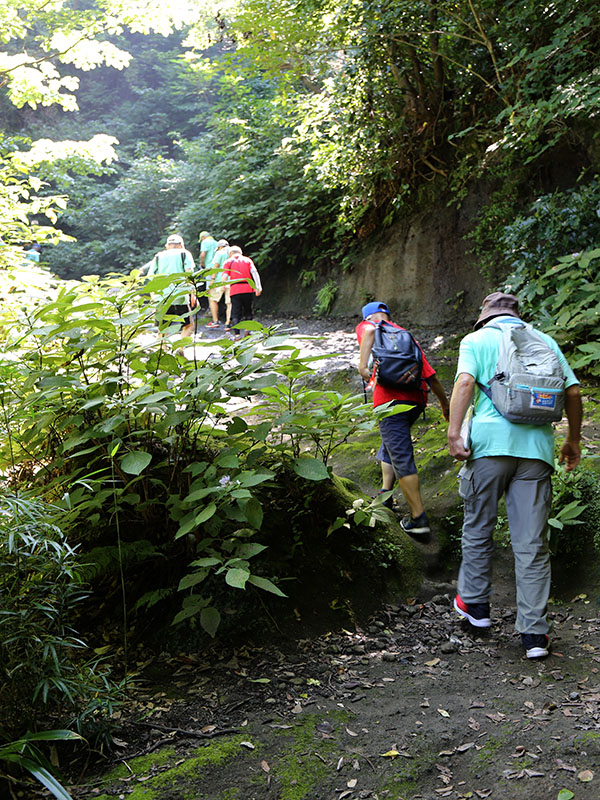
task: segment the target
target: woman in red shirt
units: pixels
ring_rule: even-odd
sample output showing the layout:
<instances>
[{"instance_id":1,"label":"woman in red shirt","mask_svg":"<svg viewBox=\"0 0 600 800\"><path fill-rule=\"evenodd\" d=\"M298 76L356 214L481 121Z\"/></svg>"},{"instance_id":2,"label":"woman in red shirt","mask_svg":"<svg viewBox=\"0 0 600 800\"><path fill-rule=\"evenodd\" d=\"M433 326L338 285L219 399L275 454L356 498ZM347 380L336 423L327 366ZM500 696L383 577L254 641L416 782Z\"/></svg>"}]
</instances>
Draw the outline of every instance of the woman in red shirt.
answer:
<instances>
[{"instance_id":1,"label":"woman in red shirt","mask_svg":"<svg viewBox=\"0 0 600 800\"><path fill-rule=\"evenodd\" d=\"M230 283L231 319L232 333L234 340L240 340L240 330L235 326L243 320L250 320L254 317L252 305L254 295L260 296L262 292L262 287L259 274L253 262L250 258L243 256L241 248L237 246L232 246L229 253L230 257L223 265L223 270L227 279Z\"/></svg>"}]
</instances>

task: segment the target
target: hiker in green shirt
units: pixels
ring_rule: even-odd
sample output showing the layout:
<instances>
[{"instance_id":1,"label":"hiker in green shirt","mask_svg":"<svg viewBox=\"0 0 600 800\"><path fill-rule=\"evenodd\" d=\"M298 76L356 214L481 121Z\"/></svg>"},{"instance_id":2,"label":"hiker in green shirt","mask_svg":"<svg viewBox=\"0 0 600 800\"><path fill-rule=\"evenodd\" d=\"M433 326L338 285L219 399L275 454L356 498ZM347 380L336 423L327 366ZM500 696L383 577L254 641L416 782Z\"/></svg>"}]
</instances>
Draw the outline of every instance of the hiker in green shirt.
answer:
<instances>
[{"instance_id":1,"label":"hiker in green shirt","mask_svg":"<svg viewBox=\"0 0 600 800\"><path fill-rule=\"evenodd\" d=\"M192 255L184 246L184 239L178 234L172 234L167 239L164 250L156 254L153 260L149 263L148 276L161 275L181 274L195 271L195 263ZM192 336L194 332L194 319L191 315L192 303L195 308L195 299L179 285L173 284L158 293L160 304L168 299L170 303L165 315L179 316L183 319L181 330L182 336Z\"/></svg>"},{"instance_id":2,"label":"hiker in green shirt","mask_svg":"<svg viewBox=\"0 0 600 800\"><path fill-rule=\"evenodd\" d=\"M202 231L199 236L200 248L200 259L199 261L201 269L211 269L217 248L217 242L210 233L206 231Z\"/></svg>"}]
</instances>

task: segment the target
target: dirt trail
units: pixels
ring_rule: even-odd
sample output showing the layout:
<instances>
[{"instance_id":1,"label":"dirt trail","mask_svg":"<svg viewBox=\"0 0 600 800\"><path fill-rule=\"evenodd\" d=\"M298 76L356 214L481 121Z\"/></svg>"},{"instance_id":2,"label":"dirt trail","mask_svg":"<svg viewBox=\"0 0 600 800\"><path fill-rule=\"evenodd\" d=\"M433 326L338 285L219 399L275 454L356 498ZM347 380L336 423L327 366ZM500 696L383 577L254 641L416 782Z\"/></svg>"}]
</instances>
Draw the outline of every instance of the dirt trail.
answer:
<instances>
[{"instance_id":1,"label":"dirt trail","mask_svg":"<svg viewBox=\"0 0 600 800\"><path fill-rule=\"evenodd\" d=\"M383 605L368 621L299 640L294 630L284 631L277 645L267 631L263 640L234 645L221 642L208 650L150 657L133 704L123 711L116 752L101 772L86 774L86 784L71 787L74 798L124 798L152 800L431 800L442 797L454 800L597 800L600 796L600 593L592 579L551 603L553 653L544 662L527 661L514 628L514 577L510 549L500 549L496 556L491 632L482 637L452 611L456 564L436 565L437 582L425 581L418 597L396 605ZM325 334L325 348L340 351L335 368L355 367L354 320L344 325L295 321L300 332ZM435 347L437 334L424 332L422 343ZM435 539L427 548L428 563L435 548ZM315 342L315 355L324 346Z\"/></svg>"},{"instance_id":2,"label":"dirt trail","mask_svg":"<svg viewBox=\"0 0 600 800\"><path fill-rule=\"evenodd\" d=\"M365 625L283 645L249 643L236 649L221 646L212 652L179 654L153 665L151 682L140 692L119 735L120 772L101 790L79 787L75 797L127 797L160 800L314 800L473 798L555 800L559 797L592 800L600 797L600 610L593 594L551 604L553 654L543 662L527 661L515 632L511 555L503 550L497 558L492 631L484 638L459 619L451 607L453 585L424 583L421 596L406 604L384 606Z\"/></svg>"}]
</instances>

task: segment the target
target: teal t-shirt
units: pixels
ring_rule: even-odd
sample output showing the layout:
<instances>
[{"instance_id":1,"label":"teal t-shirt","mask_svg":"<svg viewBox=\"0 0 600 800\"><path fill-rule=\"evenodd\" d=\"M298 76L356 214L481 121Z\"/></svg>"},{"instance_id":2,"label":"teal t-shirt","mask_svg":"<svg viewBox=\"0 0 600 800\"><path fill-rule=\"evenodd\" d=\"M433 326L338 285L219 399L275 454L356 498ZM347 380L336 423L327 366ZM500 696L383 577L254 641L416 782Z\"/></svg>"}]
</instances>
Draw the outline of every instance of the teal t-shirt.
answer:
<instances>
[{"instance_id":1,"label":"teal t-shirt","mask_svg":"<svg viewBox=\"0 0 600 800\"><path fill-rule=\"evenodd\" d=\"M517 424L509 422L494 407L490 399L476 386L475 391L475 405L471 431L471 459L489 456L509 456L542 460L554 466L554 441L552 424L538 425ZM488 324L463 339L460 345L457 374L468 373L479 383L487 384L495 373L502 330ZM566 378L565 388L579 383L562 352L554 340L544 333L537 331L558 355ZM492 319L494 323L517 324L521 321L509 315Z\"/></svg>"},{"instance_id":2,"label":"teal t-shirt","mask_svg":"<svg viewBox=\"0 0 600 800\"><path fill-rule=\"evenodd\" d=\"M193 257L189 251L181 248L170 248L162 251L156 254L150 265L148 272L148 276L159 275L167 275L195 271L195 265ZM180 286L168 286L158 294L162 301L169 298L172 304L177 305L183 305L188 303L189 293L174 294L180 290Z\"/></svg>"},{"instance_id":3,"label":"teal t-shirt","mask_svg":"<svg viewBox=\"0 0 600 800\"><path fill-rule=\"evenodd\" d=\"M229 247L224 247L215 252L211 268L214 269L221 269L228 258L229 251ZM207 287L211 286L213 283L222 282L227 278L222 271L208 277L207 282Z\"/></svg>"},{"instance_id":4,"label":"teal t-shirt","mask_svg":"<svg viewBox=\"0 0 600 800\"><path fill-rule=\"evenodd\" d=\"M203 268L207 269L212 268L216 250L217 250L217 242L211 235L203 239L201 243L200 250L201 253L205 253Z\"/></svg>"},{"instance_id":5,"label":"teal t-shirt","mask_svg":"<svg viewBox=\"0 0 600 800\"><path fill-rule=\"evenodd\" d=\"M229 247L223 247L215 253L215 258L213 262L213 270L218 268L223 269L223 265L229 257ZM213 280L218 281L224 281L227 276L226 276L224 272L217 272Z\"/></svg>"}]
</instances>

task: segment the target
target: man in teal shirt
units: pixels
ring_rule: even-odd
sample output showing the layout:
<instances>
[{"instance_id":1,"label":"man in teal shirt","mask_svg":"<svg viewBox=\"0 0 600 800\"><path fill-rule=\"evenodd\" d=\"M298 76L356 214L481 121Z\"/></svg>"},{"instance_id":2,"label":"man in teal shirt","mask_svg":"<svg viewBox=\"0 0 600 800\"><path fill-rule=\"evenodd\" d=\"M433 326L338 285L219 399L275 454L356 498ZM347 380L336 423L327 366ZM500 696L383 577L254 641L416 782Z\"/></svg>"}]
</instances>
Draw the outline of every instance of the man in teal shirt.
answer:
<instances>
[{"instance_id":1,"label":"man in teal shirt","mask_svg":"<svg viewBox=\"0 0 600 800\"><path fill-rule=\"evenodd\" d=\"M211 269L217 248L217 243L213 236L208 231L202 231L199 236L200 248L200 257L199 261L201 269Z\"/></svg>"},{"instance_id":2,"label":"man in teal shirt","mask_svg":"<svg viewBox=\"0 0 600 800\"><path fill-rule=\"evenodd\" d=\"M460 472L460 494L464 501L464 519L462 539L462 557L454 608L476 628L486 628L491 625L490 614L492 539L497 520L497 505L504 493L514 557L517 592L517 626L528 658L544 658L549 652L547 605L550 589L550 558L546 535L547 523L551 506L551 478L554 462L554 440L552 424L533 425L510 422L497 411L488 397L477 387L477 383L486 385L495 374L502 331L497 326L521 324L517 298L509 294L495 292L484 299L481 313L475 325L475 331L461 341L455 386L451 399L448 438L450 455L465 463ZM578 381L555 341L550 337L538 331L545 341L558 355L565 378L565 409L569 429L560 454L560 462L566 462L567 471L574 469L580 461L580 434L582 410ZM474 401L473 416L468 442L464 441L463 419Z\"/></svg>"}]
</instances>

